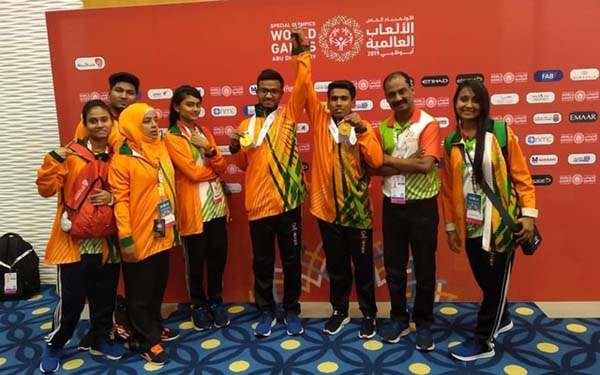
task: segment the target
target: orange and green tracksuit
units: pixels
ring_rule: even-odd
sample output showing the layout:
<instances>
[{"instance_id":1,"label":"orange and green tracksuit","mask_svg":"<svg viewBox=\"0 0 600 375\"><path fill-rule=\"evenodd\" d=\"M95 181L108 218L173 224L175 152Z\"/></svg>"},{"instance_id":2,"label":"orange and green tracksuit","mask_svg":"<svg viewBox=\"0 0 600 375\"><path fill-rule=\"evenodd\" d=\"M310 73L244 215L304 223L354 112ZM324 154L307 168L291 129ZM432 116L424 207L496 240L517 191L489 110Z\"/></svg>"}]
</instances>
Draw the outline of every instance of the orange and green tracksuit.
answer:
<instances>
[{"instance_id":1,"label":"orange and green tracksuit","mask_svg":"<svg viewBox=\"0 0 600 375\"><path fill-rule=\"evenodd\" d=\"M297 55L293 56L293 62L297 69L297 75L294 88L286 105L278 109L276 117L263 142L259 147L243 148L236 155L236 161L239 167L245 170L245 205L249 220L255 220L283 213L300 206L306 196L306 191L302 166L300 158L296 131L297 127L297 122L303 111L306 93L305 86L306 78L310 71L310 55L308 51L304 51ZM267 116L261 108L256 106L256 125L254 129L254 140L256 140ZM251 119L244 119L237 129L246 132Z\"/></svg>"},{"instance_id":2,"label":"orange and green tracksuit","mask_svg":"<svg viewBox=\"0 0 600 375\"><path fill-rule=\"evenodd\" d=\"M177 124L170 127L165 140L165 144L175 168L175 189L177 193L177 218L180 235L185 236L202 233L203 229L203 218L200 200L199 182L214 181L218 182L218 173L224 172L227 165L225 160L218 148L213 136L207 127L201 126L202 132L216 151L216 155L210 158L204 158L208 165L197 162L200 151L190 143L189 136L182 124Z\"/></svg>"}]
</instances>

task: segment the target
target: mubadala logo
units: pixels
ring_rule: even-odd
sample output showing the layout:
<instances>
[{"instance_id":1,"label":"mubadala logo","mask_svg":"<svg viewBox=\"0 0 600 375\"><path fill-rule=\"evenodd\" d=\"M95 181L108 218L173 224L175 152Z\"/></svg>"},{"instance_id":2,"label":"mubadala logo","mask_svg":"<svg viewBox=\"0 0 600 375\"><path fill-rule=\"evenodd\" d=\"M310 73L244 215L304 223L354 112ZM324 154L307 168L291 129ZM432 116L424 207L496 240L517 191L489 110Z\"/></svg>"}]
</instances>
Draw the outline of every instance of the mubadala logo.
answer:
<instances>
[{"instance_id":1,"label":"mubadala logo","mask_svg":"<svg viewBox=\"0 0 600 375\"><path fill-rule=\"evenodd\" d=\"M100 56L93 57L79 57L75 59L75 65L76 69L81 71L88 70L100 70L104 68L106 64L104 58Z\"/></svg>"},{"instance_id":2,"label":"mubadala logo","mask_svg":"<svg viewBox=\"0 0 600 375\"><path fill-rule=\"evenodd\" d=\"M600 75L600 71L598 69L594 68L588 68L586 69L575 69L571 70L570 75L570 79L574 81L587 80L596 80L598 79Z\"/></svg>"},{"instance_id":3,"label":"mubadala logo","mask_svg":"<svg viewBox=\"0 0 600 375\"><path fill-rule=\"evenodd\" d=\"M450 122L448 117L435 117L436 120L439 124L440 128L444 128L448 127Z\"/></svg>"},{"instance_id":4,"label":"mubadala logo","mask_svg":"<svg viewBox=\"0 0 600 375\"><path fill-rule=\"evenodd\" d=\"M562 80L563 76L563 72L560 70L539 70L534 73L534 77L535 81L540 82L551 82L558 81Z\"/></svg>"},{"instance_id":5,"label":"mubadala logo","mask_svg":"<svg viewBox=\"0 0 600 375\"><path fill-rule=\"evenodd\" d=\"M525 140L527 145L549 145L553 144L554 140L554 136L551 134L531 134L526 136Z\"/></svg>"},{"instance_id":6,"label":"mubadala logo","mask_svg":"<svg viewBox=\"0 0 600 375\"><path fill-rule=\"evenodd\" d=\"M596 155L592 153L587 153L583 154L570 154L568 157L568 163L573 165L582 164L595 164L596 160Z\"/></svg>"},{"instance_id":7,"label":"mubadala logo","mask_svg":"<svg viewBox=\"0 0 600 375\"><path fill-rule=\"evenodd\" d=\"M355 102L355 106L353 109L353 110L358 111L367 111L373 109L373 102L370 100L356 100Z\"/></svg>"},{"instance_id":8,"label":"mubadala logo","mask_svg":"<svg viewBox=\"0 0 600 375\"><path fill-rule=\"evenodd\" d=\"M449 77L446 75L438 75L434 76L425 76L421 78L421 85L425 87L436 87L447 86L449 83Z\"/></svg>"},{"instance_id":9,"label":"mubadala logo","mask_svg":"<svg viewBox=\"0 0 600 375\"><path fill-rule=\"evenodd\" d=\"M536 124L556 124L560 123L562 119L562 115L557 112L553 112L555 113L538 113L534 114L533 118L533 122Z\"/></svg>"},{"instance_id":10,"label":"mubadala logo","mask_svg":"<svg viewBox=\"0 0 600 375\"><path fill-rule=\"evenodd\" d=\"M154 100L166 99L170 99L173 95L173 91L169 88L160 88L156 89L149 89L147 93L148 98Z\"/></svg>"},{"instance_id":11,"label":"mubadala logo","mask_svg":"<svg viewBox=\"0 0 600 375\"><path fill-rule=\"evenodd\" d=\"M213 117L229 117L237 115L237 110L235 106L215 106L211 108L211 113Z\"/></svg>"},{"instance_id":12,"label":"mubadala logo","mask_svg":"<svg viewBox=\"0 0 600 375\"><path fill-rule=\"evenodd\" d=\"M537 155L531 155L529 160L531 165L556 165L558 162L558 156L555 154L541 154Z\"/></svg>"},{"instance_id":13,"label":"mubadala logo","mask_svg":"<svg viewBox=\"0 0 600 375\"><path fill-rule=\"evenodd\" d=\"M519 101L519 95L515 93L507 93L503 94L493 94L491 97L491 103L495 105L508 105L517 104Z\"/></svg>"},{"instance_id":14,"label":"mubadala logo","mask_svg":"<svg viewBox=\"0 0 600 375\"><path fill-rule=\"evenodd\" d=\"M314 88L316 92L327 92L328 90L328 86L331 81L319 81L314 83Z\"/></svg>"},{"instance_id":15,"label":"mubadala logo","mask_svg":"<svg viewBox=\"0 0 600 375\"><path fill-rule=\"evenodd\" d=\"M555 98L555 94L552 92L532 92L527 94L526 98L527 102L531 104L538 103L550 103L554 102Z\"/></svg>"},{"instance_id":16,"label":"mubadala logo","mask_svg":"<svg viewBox=\"0 0 600 375\"><path fill-rule=\"evenodd\" d=\"M593 111L582 111L580 112L571 112L569 115L569 120L571 123L592 122L596 122L598 118L598 116L597 112Z\"/></svg>"},{"instance_id":17,"label":"mubadala logo","mask_svg":"<svg viewBox=\"0 0 600 375\"><path fill-rule=\"evenodd\" d=\"M532 175L531 177L534 185L551 185L553 182L553 177L550 175Z\"/></svg>"}]
</instances>

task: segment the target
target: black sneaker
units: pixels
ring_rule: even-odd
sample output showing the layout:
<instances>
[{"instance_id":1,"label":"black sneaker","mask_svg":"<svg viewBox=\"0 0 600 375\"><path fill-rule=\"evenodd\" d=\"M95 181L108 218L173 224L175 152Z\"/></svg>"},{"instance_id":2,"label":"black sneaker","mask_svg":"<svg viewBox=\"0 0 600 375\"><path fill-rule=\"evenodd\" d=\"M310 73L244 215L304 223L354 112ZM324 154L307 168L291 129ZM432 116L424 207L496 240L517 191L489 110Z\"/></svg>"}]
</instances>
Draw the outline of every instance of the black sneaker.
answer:
<instances>
[{"instance_id":1,"label":"black sneaker","mask_svg":"<svg viewBox=\"0 0 600 375\"><path fill-rule=\"evenodd\" d=\"M212 316L214 320L214 326L217 328L222 328L227 326L230 324L230 320L228 315L225 309L222 304L213 304L210 308Z\"/></svg>"},{"instance_id":2,"label":"black sneaker","mask_svg":"<svg viewBox=\"0 0 600 375\"><path fill-rule=\"evenodd\" d=\"M204 307L199 307L191 310L191 319L193 324L193 328L198 331L205 331L211 328L212 322L208 314L208 313Z\"/></svg>"},{"instance_id":3,"label":"black sneaker","mask_svg":"<svg viewBox=\"0 0 600 375\"><path fill-rule=\"evenodd\" d=\"M408 335L410 331L408 322L403 322L398 320L392 319L390 323L383 328L381 335L383 340L389 343L398 343L401 337Z\"/></svg>"},{"instance_id":4,"label":"black sneaker","mask_svg":"<svg viewBox=\"0 0 600 375\"><path fill-rule=\"evenodd\" d=\"M161 331L160 338L162 342L170 341L174 340L178 338L180 334L178 330L173 328L163 327Z\"/></svg>"},{"instance_id":5,"label":"black sneaker","mask_svg":"<svg viewBox=\"0 0 600 375\"><path fill-rule=\"evenodd\" d=\"M432 351L435 349L435 345L432 336L431 330L427 327L417 328L416 343L416 349L422 351Z\"/></svg>"},{"instance_id":6,"label":"black sneaker","mask_svg":"<svg viewBox=\"0 0 600 375\"><path fill-rule=\"evenodd\" d=\"M359 332L358 337L362 339L370 339L374 337L376 333L376 319L373 317L369 317L365 316L362 320Z\"/></svg>"},{"instance_id":7,"label":"black sneaker","mask_svg":"<svg viewBox=\"0 0 600 375\"><path fill-rule=\"evenodd\" d=\"M168 358L161 344L157 344L152 347L140 355L150 363L154 365L161 366L168 362Z\"/></svg>"},{"instance_id":8,"label":"black sneaker","mask_svg":"<svg viewBox=\"0 0 600 375\"><path fill-rule=\"evenodd\" d=\"M334 335L338 333L344 326L350 322L350 317L348 317L347 313L342 312L337 310L335 310L329 319L325 324L323 332L330 335Z\"/></svg>"},{"instance_id":9,"label":"black sneaker","mask_svg":"<svg viewBox=\"0 0 600 375\"><path fill-rule=\"evenodd\" d=\"M89 351L91 347L93 339L93 337L91 331L88 331L85 335L80 341L77 347L78 351Z\"/></svg>"}]
</instances>

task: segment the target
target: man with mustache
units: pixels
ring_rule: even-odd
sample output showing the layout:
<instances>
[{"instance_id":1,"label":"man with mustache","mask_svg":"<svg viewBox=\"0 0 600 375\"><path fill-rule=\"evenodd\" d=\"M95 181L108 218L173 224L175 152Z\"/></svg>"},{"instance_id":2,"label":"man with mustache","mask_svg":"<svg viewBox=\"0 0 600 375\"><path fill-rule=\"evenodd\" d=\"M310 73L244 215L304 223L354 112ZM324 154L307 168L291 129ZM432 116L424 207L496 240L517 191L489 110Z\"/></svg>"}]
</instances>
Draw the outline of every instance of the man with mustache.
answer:
<instances>
[{"instance_id":1,"label":"man with mustache","mask_svg":"<svg viewBox=\"0 0 600 375\"><path fill-rule=\"evenodd\" d=\"M396 343L409 332L409 315L407 310L406 291L407 274L406 269L409 257L409 243L412 253L416 283L416 291L412 317L417 326L416 349L429 352L435 348L430 328L433 321L433 305L436 280L435 275L436 270L435 255L437 244L437 228L439 219L437 205L437 197L440 187L436 163L440 160L441 152L438 122L429 114L414 106L414 92L413 81L407 73L398 71L388 75L383 82L385 97L394 113L382 122L379 127L384 153L384 165L380 168L372 170L372 174L383 176L383 220L384 262L391 303L391 322L382 331L382 337L387 342Z\"/></svg>"}]
</instances>

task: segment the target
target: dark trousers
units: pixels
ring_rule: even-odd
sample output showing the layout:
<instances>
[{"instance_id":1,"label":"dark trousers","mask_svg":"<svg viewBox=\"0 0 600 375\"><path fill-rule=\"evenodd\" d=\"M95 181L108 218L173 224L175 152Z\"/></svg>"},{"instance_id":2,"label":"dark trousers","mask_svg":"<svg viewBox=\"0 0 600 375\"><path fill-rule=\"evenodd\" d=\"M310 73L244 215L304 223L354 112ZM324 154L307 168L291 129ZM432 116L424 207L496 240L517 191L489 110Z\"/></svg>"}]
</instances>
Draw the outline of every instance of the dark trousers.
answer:
<instances>
[{"instance_id":1,"label":"dark trousers","mask_svg":"<svg viewBox=\"0 0 600 375\"><path fill-rule=\"evenodd\" d=\"M507 321L509 318L509 314L506 308L506 300L508 292L508 287L510 275L514 258L514 252L509 254L503 253L493 253L493 263L490 259L490 253L482 249L482 237L479 237L466 240L466 251L472 271L478 285L483 293L483 300L478 315L475 333L476 339L492 343L494 334L499 328L501 321Z\"/></svg>"},{"instance_id":2,"label":"dark trousers","mask_svg":"<svg viewBox=\"0 0 600 375\"><path fill-rule=\"evenodd\" d=\"M169 268L169 250L155 254L136 263L123 263L123 272L127 304L127 311L130 322L140 341L140 348L144 351L161 342L160 337L162 326L161 306L167 283Z\"/></svg>"},{"instance_id":3,"label":"dark trousers","mask_svg":"<svg viewBox=\"0 0 600 375\"><path fill-rule=\"evenodd\" d=\"M413 311L413 319L417 326L430 326L434 317L433 313L434 297L436 281L436 262L437 234L439 218L436 198L410 202L406 204L392 204L389 198L384 197L383 206L383 224L384 262L391 303L390 318L408 323L409 319L407 308L406 290L407 286L407 266L409 258L409 245L412 253L414 268L414 277L416 281Z\"/></svg>"},{"instance_id":4,"label":"dark trousers","mask_svg":"<svg viewBox=\"0 0 600 375\"><path fill-rule=\"evenodd\" d=\"M77 325L87 297L89 302L90 318L90 332L93 339L92 343L96 346L108 339L113 323L113 313L115 308L117 287L119 276L119 264L102 264L102 254L95 254L91 255L81 255L80 262L58 265L57 286L57 292L59 299L54 313L53 330L49 337L49 344L61 349L71 337Z\"/></svg>"},{"instance_id":5,"label":"dark trousers","mask_svg":"<svg viewBox=\"0 0 600 375\"><path fill-rule=\"evenodd\" d=\"M275 311L275 302L273 292L273 285L275 261L275 238L279 248L284 278L284 291L283 304L284 310L299 314L300 310L299 300L301 291L301 214L300 207L277 215L256 220L249 221L253 255L254 289L255 302L259 311Z\"/></svg>"},{"instance_id":6,"label":"dark trousers","mask_svg":"<svg viewBox=\"0 0 600 375\"><path fill-rule=\"evenodd\" d=\"M364 316L375 317L377 312L375 293L372 229L361 229L341 226L318 219L326 260L326 266L329 277L330 289L330 303L334 309L348 314L349 300L353 279L351 261L354 266L354 277L356 281L356 290L358 298L359 308Z\"/></svg>"},{"instance_id":7,"label":"dark trousers","mask_svg":"<svg viewBox=\"0 0 600 375\"><path fill-rule=\"evenodd\" d=\"M184 250L186 269L186 281L191 304L194 306L205 306L222 303L223 277L226 263L228 243L227 237L226 218L222 217L203 223L203 232L199 234L182 237L184 246ZM205 293L204 284L205 267L206 271L207 287Z\"/></svg>"}]
</instances>

